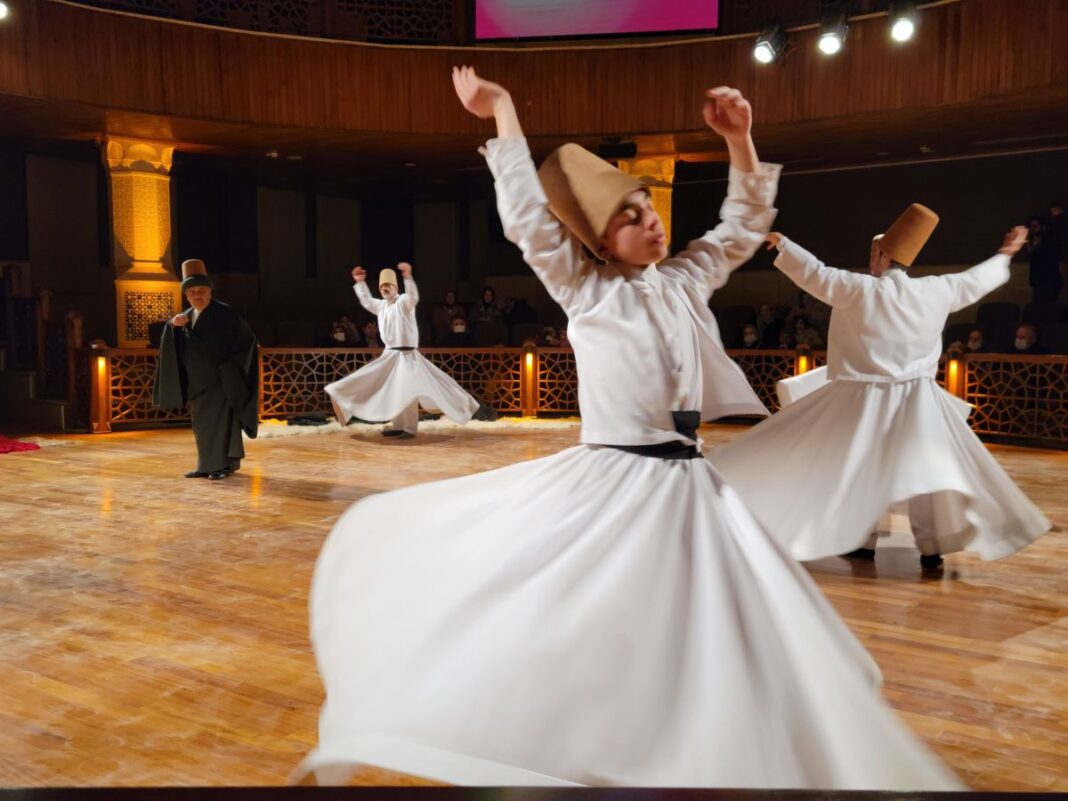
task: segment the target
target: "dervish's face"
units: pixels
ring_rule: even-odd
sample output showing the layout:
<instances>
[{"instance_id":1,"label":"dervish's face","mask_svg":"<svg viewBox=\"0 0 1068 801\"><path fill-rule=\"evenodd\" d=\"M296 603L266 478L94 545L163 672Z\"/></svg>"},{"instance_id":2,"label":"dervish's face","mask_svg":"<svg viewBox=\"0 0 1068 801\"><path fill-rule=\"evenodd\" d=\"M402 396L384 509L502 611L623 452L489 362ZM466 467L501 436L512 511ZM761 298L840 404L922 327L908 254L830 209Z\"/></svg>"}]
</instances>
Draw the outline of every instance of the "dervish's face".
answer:
<instances>
[{"instance_id":1,"label":"dervish's face","mask_svg":"<svg viewBox=\"0 0 1068 801\"><path fill-rule=\"evenodd\" d=\"M601 242L601 257L637 266L645 266L659 262L667 256L667 243L663 222L653 207L649 193L643 190L637 190L627 196L619 211L610 219Z\"/></svg>"},{"instance_id":2,"label":"dervish's face","mask_svg":"<svg viewBox=\"0 0 1068 801\"><path fill-rule=\"evenodd\" d=\"M185 294L187 299L191 306L199 312L201 312L210 304L212 293L212 288L205 286L196 286L186 290Z\"/></svg>"},{"instance_id":3,"label":"dervish's face","mask_svg":"<svg viewBox=\"0 0 1068 801\"><path fill-rule=\"evenodd\" d=\"M398 290L397 286L391 283L387 283L380 285L380 290L383 300L392 301L398 297Z\"/></svg>"}]
</instances>

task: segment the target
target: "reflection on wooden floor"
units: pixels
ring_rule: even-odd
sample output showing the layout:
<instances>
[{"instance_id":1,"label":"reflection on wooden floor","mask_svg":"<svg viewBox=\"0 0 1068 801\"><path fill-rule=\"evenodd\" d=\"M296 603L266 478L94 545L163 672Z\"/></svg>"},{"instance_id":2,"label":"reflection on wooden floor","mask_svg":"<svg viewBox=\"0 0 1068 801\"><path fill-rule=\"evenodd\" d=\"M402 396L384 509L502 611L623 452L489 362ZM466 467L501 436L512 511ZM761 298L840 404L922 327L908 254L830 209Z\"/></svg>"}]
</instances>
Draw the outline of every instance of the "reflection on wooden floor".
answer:
<instances>
[{"instance_id":1,"label":"reflection on wooden floor","mask_svg":"<svg viewBox=\"0 0 1068 801\"><path fill-rule=\"evenodd\" d=\"M0 635L4 679L0 686L0 786L83 785L260 785L281 783L315 740L321 690L307 640L307 592L317 550L335 518L353 501L370 493L487 469L550 454L577 442L577 430L447 430L400 443L348 432L254 441L242 473L222 482L182 479L194 456L190 431L174 430L75 438L72 445L0 456ZM989 564L970 557L950 557L940 580L921 577L915 550L882 549L875 565L829 559L810 565L818 583L879 662L886 677L886 695L908 723L974 788L1010 790L1068 789L1068 533L1054 532L1017 556ZM1050 518L1068 522L1068 453L994 447L997 458ZM709 444L728 440L740 429L714 426L704 433Z\"/></svg>"}]
</instances>

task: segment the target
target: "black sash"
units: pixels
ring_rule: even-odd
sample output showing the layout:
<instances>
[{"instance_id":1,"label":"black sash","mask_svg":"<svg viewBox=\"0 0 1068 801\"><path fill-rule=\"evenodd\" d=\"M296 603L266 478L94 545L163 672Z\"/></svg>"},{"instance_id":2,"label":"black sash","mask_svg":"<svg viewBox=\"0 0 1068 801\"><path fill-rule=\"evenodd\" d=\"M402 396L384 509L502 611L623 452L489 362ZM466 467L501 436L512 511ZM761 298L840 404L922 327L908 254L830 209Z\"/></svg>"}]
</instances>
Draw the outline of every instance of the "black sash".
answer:
<instances>
[{"instance_id":1,"label":"black sash","mask_svg":"<svg viewBox=\"0 0 1068 801\"><path fill-rule=\"evenodd\" d=\"M390 347L389 350L402 351L411 351L417 349L413 346L398 346L396 347Z\"/></svg>"},{"instance_id":2,"label":"black sash","mask_svg":"<svg viewBox=\"0 0 1068 801\"><path fill-rule=\"evenodd\" d=\"M650 445L629 446L615 445L607 446L615 449L643 456L668 460L677 460L703 458L700 450L695 446L677 440L669 442ZM677 411L672 413L675 430L687 438L696 439L697 428L700 424L700 411Z\"/></svg>"}]
</instances>

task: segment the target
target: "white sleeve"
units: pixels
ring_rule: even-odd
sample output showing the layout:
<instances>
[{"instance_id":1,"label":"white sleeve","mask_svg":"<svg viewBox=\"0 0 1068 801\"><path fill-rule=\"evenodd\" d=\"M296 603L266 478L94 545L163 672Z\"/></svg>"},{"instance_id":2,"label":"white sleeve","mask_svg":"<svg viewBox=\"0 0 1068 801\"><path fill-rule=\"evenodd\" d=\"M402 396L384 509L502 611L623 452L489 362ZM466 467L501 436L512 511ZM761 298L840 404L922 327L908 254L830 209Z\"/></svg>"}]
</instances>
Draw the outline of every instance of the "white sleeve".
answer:
<instances>
[{"instance_id":1,"label":"white sleeve","mask_svg":"<svg viewBox=\"0 0 1068 801\"><path fill-rule=\"evenodd\" d=\"M805 249L783 236L777 247L780 253L773 264L794 282L798 287L819 300L832 306L847 306L854 300L871 277L850 272L846 270L826 266Z\"/></svg>"},{"instance_id":2,"label":"white sleeve","mask_svg":"<svg viewBox=\"0 0 1068 801\"><path fill-rule=\"evenodd\" d=\"M366 310L377 316L379 313L382 301L374 298L373 297L365 281L361 281L354 284L354 289L360 303Z\"/></svg>"},{"instance_id":3,"label":"white sleeve","mask_svg":"<svg viewBox=\"0 0 1068 801\"><path fill-rule=\"evenodd\" d=\"M1010 276L1010 256L1003 254L998 254L960 273L945 275L939 277L949 288L951 294L950 311L957 311L975 303L987 294L1007 282Z\"/></svg>"},{"instance_id":4,"label":"white sleeve","mask_svg":"<svg viewBox=\"0 0 1068 801\"><path fill-rule=\"evenodd\" d=\"M520 248L525 260L556 302L567 312L574 302L576 291L590 265L584 254L580 241L570 233L549 210L547 198L541 185L525 138L490 139L483 152L495 180L498 209L506 237Z\"/></svg>"},{"instance_id":5,"label":"white sleeve","mask_svg":"<svg viewBox=\"0 0 1068 801\"><path fill-rule=\"evenodd\" d=\"M405 292L402 298L407 298L410 306L413 310L418 305L419 301L419 293L414 278L406 278L404 281Z\"/></svg>"},{"instance_id":6,"label":"white sleeve","mask_svg":"<svg viewBox=\"0 0 1068 801\"><path fill-rule=\"evenodd\" d=\"M774 205L781 165L760 163L757 171L750 173L731 168L729 173L728 192L720 210L720 223L700 238L690 241L685 250L659 264L657 269L668 275L675 275L697 284L707 300L714 291L726 284L731 272L751 258L764 240L777 214Z\"/></svg>"}]
</instances>

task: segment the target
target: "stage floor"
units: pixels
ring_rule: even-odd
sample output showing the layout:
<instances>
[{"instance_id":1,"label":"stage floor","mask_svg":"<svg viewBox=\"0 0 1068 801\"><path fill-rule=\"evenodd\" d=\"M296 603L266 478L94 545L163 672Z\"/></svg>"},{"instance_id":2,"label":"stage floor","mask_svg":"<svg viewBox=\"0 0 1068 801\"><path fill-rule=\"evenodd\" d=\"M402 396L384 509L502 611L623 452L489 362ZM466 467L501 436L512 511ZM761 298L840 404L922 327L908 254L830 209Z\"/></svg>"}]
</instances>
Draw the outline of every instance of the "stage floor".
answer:
<instances>
[{"instance_id":1,"label":"stage floor","mask_svg":"<svg viewBox=\"0 0 1068 801\"><path fill-rule=\"evenodd\" d=\"M307 594L316 555L333 522L353 501L371 493L476 472L550 454L577 443L578 429L558 423L548 428L512 426L428 430L410 442L386 440L375 433L347 431L251 441L243 471L226 481L183 480L181 473L193 467L195 454L189 429L66 437L72 444L0 457L0 629L3 681L0 685L0 786L280 785L315 741L321 689L307 638ZM886 677L885 694L909 724L976 790L1068 790L1068 533L1056 530L1013 558L988 563L969 556L950 556L940 579L920 576L917 553L906 546L881 549L875 565L832 558L809 565L817 582L878 662ZM1055 523L1068 524L1068 453L990 446L1000 463ZM709 445L728 440L744 429L716 425L702 430Z\"/></svg>"}]
</instances>

